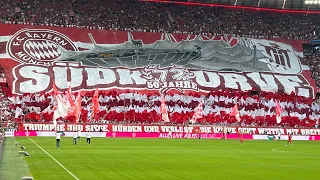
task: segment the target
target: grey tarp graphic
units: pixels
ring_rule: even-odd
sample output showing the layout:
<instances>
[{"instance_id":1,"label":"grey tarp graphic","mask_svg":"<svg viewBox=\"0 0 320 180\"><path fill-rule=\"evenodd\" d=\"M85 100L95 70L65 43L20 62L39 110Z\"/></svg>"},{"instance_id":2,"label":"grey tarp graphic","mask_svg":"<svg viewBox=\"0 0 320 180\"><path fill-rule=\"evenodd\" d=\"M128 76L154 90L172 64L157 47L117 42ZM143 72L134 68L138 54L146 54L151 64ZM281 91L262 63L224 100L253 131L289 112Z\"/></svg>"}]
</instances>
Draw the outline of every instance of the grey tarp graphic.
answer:
<instances>
[{"instance_id":1,"label":"grey tarp graphic","mask_svg":"<svg viewBox=\"0 0 320 180\"><path fill-rule=\"evenodd\" d=\"M238 43L232 47L224 41L205 41L198 38L191 40L187 40L175 43L168 39L164 40L159 40L151 44L144 44L139 40L134 40L129 36L128 41L122 44L110 46L105 46L97 45L91 35L89 35L94 45L93 49L87 51L71 52L59 47L62 54L60 61L80 61L84 65L92 66L113 67L121 66L131 68L140 67L157 64L161 67L166 67L174 65L187 68L197 68L220 71L270 71L270 70L265 62L260 62L259 59L265 59L268 58L259 51L254 48L243 45L243 43Z\"/></svg>"}]
</instances>

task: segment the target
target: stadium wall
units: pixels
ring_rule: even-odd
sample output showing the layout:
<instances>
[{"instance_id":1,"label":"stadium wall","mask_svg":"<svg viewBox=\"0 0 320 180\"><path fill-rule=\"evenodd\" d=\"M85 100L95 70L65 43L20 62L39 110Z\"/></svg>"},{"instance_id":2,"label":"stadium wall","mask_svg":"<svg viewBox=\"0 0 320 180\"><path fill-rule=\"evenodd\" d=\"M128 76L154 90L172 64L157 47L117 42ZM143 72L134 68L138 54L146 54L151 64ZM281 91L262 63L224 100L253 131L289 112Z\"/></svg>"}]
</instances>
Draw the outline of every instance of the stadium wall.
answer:
<instances>
[{"instance_id":1,"label":"stadium wall","mask_svg":"<svg viewBox=\"0 0 320 180\"><path fill-rule=\"evenodd\" d=\"M295 93L307 97L315 97L315 84L310 74L309 67L305 65L301 59L303 55L302 42L298 40L241 38L230 36L216 36L211 34L199 35L138 32L107 31L84 29L21 25L0 24L0 65L4 67L8 83L14 94L19 95L31 93L48 93L52 88L53 81L60 91L67 91L69 81L73 90L92 90L96 88L103 90L115 89L119 91L131 89L137 91L160 92L166 92L173 89L184 93L193 92L204 92L226 89L245 91L254 89L259 91Z\"/></svg>"}]
</instances>

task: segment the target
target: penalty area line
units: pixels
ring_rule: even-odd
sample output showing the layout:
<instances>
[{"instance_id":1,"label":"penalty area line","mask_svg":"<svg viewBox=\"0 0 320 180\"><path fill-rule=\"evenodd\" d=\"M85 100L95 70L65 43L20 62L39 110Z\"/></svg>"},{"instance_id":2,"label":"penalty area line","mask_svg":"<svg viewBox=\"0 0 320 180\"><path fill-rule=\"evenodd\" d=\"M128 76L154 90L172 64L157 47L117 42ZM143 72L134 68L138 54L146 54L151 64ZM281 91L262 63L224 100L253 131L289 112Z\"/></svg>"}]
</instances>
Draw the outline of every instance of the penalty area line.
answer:
<instances>
[{"instance_id":1,"label":"penalty area line","mask_svg":"<svg viewBox=\"0 0 320 180\"><path fill-rule=\"evenodd\" d=\"M75 179L77 180L81 180L77 177L72 173L58 161L54 158L46 151L34 141L29 137L27 138L31 141L37 146L46 154L59 165L67 172Z\"/></svg>"}]
</instances>

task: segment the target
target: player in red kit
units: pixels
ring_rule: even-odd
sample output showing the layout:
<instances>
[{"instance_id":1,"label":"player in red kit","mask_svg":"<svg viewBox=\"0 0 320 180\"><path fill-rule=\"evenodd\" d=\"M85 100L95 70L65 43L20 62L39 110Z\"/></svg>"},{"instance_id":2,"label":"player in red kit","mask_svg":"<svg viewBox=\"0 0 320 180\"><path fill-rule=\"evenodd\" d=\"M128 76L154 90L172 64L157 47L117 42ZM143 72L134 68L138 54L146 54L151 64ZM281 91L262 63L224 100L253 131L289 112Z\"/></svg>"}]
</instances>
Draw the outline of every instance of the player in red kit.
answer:
<instances>
[{"instance_id":1,"label":"player in red kit","mask_svg":"<svg viewBox=\"0 0 320 180\"><path fill-rule=\"evenodd\" d=\"M286 146L288 146L290 142L291 146L293 146L292 139L293 133L289 134L291 133L288 133L288 140Z\"/></svg>"},{"instance_id":2,"label":"player in red kit","mask_svg":"<svg viewBox=\"0 0 320 180\"><path fill-rule=\"evenodd\" d=\"M243 133L240 131L238 131L238 138L240 142L240 144L245 144L245 142L243 140Z\"/></svg>"}]
</instances>

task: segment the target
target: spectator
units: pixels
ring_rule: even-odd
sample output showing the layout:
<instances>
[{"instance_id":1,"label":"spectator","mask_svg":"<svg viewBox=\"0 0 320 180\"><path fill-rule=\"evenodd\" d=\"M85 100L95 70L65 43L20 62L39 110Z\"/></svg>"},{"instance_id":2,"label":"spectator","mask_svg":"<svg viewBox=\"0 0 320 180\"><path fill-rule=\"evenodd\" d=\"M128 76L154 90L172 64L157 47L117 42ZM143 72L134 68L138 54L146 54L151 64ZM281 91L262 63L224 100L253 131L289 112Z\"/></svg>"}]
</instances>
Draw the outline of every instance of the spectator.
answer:
<instances>
[{"instance_id":1,"label":"spectator","mask_svg":"<svg viewBox=\"0 0 320 180\"><path fill-rule=\"evenodd\" d=\"M204 34L208 33L221 35L222 34L232 34L238 36L261 38L311 39L315 38L316 27L320 24L320 15L316 14L279 13L260 11L229 9L221 7L195 6L190 6L164 3L142 2L134 0L110 0L106 1L96 0L79 0L75 1L67 0L48 0L44 1L34 0L27 0L23 1L13 0L4 0L0 2L0 22L6 23L21 24L19 23L38 25L59 26L119 30L134 31L167 32Z\"/></svg>"}]
</instances>

